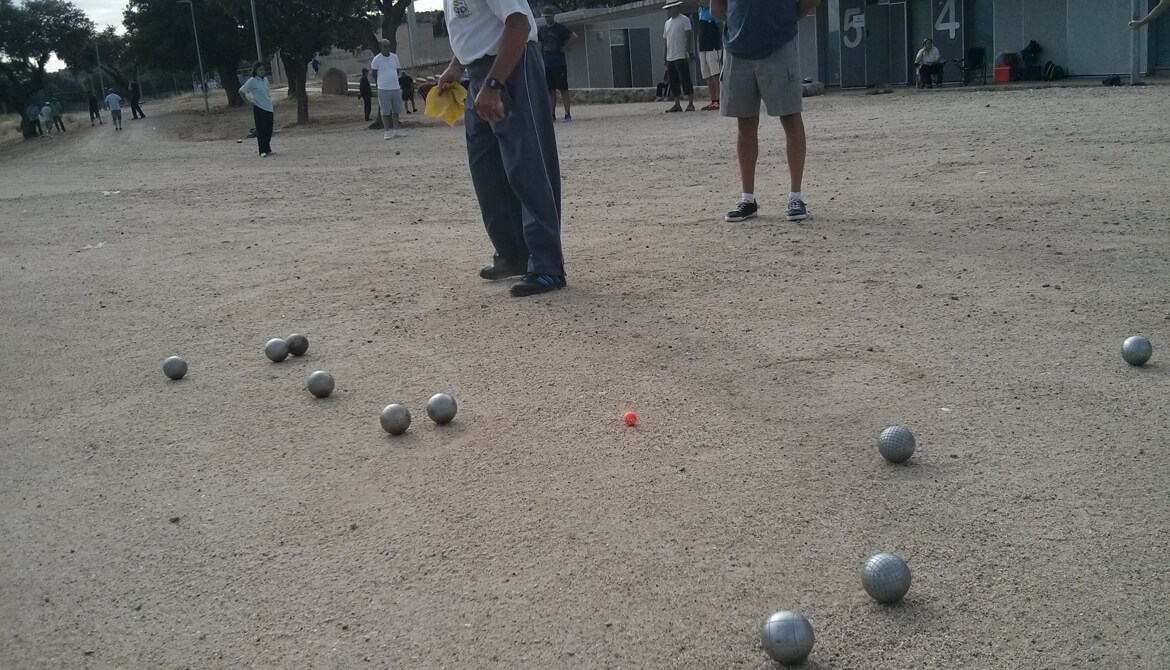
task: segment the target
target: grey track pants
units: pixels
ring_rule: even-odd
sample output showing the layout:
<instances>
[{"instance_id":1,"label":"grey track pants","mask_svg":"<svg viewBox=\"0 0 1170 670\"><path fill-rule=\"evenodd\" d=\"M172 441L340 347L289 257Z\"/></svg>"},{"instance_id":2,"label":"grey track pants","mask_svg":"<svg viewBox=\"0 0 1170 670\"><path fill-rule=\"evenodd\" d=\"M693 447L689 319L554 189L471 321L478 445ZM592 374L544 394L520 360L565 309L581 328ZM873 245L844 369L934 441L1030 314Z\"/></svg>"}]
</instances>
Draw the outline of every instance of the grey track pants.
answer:
<instances>
[{"instance_id":1,"label":"grey track pants","mask_svg":"<svg viewBox=\"0 0 1170 670\"><path fill-rule=\"evenodd\" d=\"M505 83L506 88L501 93L505 114L503 121L489 123L480 118L475 111L474 102L494 61L490 55L472 63L467 68L470 84L465 110L466 138L470 172L487 233L495 249L495 259L519 267L526 267L528 272L564 276L564 267L560 235L561 221L561 187L558 155L541 51L535 43L529 43L518 65Z\"/></svg>"}]
</instances>

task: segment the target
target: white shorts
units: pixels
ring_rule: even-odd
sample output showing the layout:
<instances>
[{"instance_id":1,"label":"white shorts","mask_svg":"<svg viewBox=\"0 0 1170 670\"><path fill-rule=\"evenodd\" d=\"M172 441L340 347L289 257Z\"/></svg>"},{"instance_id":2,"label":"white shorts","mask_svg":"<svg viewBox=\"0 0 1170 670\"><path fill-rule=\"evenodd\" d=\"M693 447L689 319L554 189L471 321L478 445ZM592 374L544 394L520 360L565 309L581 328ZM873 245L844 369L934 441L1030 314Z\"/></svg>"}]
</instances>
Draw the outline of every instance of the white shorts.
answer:
<instances>
[{"instance_id":1,"label":"white shorts","mask_svg":"<svg viewBox=\"0 0 1170 670\"><path fill-rule=\"evenodd\" d=\"M404 114L404 107L401 89L377 89L380 112L380 116L389 116L393 114Z\"/></svg>"},{"instance_id":2,"label":"white shorts","mask_svg":"<svg viewBox=\"0 0 1170 670\"><path fill-rule=\"evenodd\" d=\"M720 49L719 51L705 51L699 52L699 56L701 75L704 80L721 74L722 70L723 53Z\"/></svg>"}]
</instances>

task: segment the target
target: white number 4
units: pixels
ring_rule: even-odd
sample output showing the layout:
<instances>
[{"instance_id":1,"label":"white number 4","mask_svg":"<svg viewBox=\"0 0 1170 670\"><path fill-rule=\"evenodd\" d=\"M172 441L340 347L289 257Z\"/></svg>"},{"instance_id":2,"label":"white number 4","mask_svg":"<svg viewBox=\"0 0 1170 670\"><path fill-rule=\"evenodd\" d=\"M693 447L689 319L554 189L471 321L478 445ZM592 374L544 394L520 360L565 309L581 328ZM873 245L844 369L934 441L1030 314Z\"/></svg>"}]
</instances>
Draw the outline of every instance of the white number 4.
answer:
<instances>
[{"instance_id":1,"label":"white number 4","mask_svg":"<svg viewBox=\"0 0 1170 670\"><path fill-rule=\"evenodd\" d=\"M951 40L955 40L957 33L961 27L957 17L956 6L956 0L945 0L939 12L937 20L935 24L935 30L940 32L947 31Z\"/></svg>"}]
</instances>

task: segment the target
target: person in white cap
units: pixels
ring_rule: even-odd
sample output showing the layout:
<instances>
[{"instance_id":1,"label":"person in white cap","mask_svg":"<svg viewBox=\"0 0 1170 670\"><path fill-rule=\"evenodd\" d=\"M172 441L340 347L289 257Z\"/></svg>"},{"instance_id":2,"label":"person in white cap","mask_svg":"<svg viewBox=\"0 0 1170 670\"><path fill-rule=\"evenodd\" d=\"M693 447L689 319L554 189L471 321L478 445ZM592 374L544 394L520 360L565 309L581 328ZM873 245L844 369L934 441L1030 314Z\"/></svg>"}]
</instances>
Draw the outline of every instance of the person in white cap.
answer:
<instances>
[{"instance_id":1,"label":"person in white cap","mask_svg":"<svg viewBox=\"0 0 1170 670\"><path fill-rule=\"evenodd\" d=\"M676 0L666 3L663 7L668 12L669 17L664 26L666 64L672 80L670 94L675 104L667 112L683 112L680 102L682 94L688 95L688 104L686 111L695 111L693 102L694 92L690 68L690 52L692 41L692 26L689 18L681 14L682 0Z\"/></svg>"}]
</instances>

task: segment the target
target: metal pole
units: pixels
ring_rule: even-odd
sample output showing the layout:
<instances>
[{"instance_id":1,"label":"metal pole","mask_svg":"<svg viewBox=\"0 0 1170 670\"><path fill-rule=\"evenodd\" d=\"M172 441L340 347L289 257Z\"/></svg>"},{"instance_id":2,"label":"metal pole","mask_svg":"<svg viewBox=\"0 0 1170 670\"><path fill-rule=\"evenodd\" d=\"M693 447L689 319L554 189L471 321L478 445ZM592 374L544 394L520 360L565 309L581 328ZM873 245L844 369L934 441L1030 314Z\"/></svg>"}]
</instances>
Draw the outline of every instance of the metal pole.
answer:
<instances>
[{"instance_id":1,"label":"metal pole","mask_svg":"<svg viewBox=\"0 0 1170 670\"><path fill-rule=\"evenodd\" d=\"M408 42L411 53L411 68L417 64L415 33L415 10L413 0L407 7L407 20Z\"/></svg>"},{"instance_id":2,"label":"metal pole","mask_svg":"<svg viewBox=\"0 0 1170 670\"><path fill-rule=\"evenodd\" d=\"M196 24L192 0L179 0L180 3L188 4L190 8L197 55L197 59L200 73L200 83L203 93L205 105L205 112L209 112L209 108L207 83L202 64Z\"/></svg>"},{"instance_id":3,"label":"metal pole","mask_svg":"<svg viewBox=\"0 0 1170 670\"><path fill-rule=\"evenodd\" d=\"M1142 31L1140 30L1130 30L1131 44L1130 85L1138 85L1140 81L1140 57L1141 35ZM1141 5L1146 4L1141 0L1131 0L1133 20L1141 19L1144 15Z\"/></svg>"},{"instance_id":4,"label":"metal pole","mask_svg":"<svg viewBox=\"0 0 1170 670\"><path fill-rule=\"evenodd\" d=\"M263 61L263 59L260 38L258 30L258 26L255 2L255 0L251 0L251 9L256 47L257 61Z\"/></svg>"},{"instance_id":5,"label":"metal pole","mask_svg":"<svg viewBox=\"0 0 1170 670\"><path fill-rule=\"evenodd\" d=\"M96 41L94 45L100 84L101 86L102 98L104 99L106 95L106 90L104 84L104 75L101 68L100 57L100 53Z\"/></svg>"}]
</instances>

